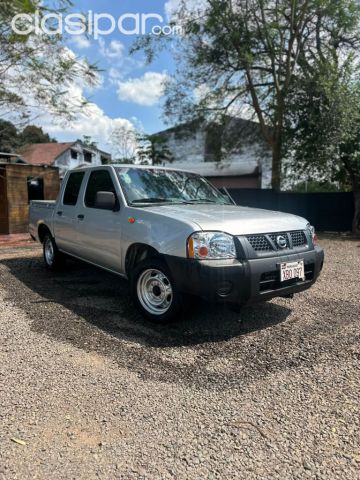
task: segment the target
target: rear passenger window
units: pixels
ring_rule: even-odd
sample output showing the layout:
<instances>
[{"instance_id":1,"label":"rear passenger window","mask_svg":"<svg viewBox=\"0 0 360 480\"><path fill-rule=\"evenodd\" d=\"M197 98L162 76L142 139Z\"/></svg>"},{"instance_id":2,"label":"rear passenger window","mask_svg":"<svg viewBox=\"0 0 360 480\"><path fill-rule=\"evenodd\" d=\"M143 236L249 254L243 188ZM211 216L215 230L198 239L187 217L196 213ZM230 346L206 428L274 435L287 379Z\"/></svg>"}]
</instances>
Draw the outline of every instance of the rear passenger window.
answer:
<instances>
[{"instance_id":1,"label":"rear passenger window","mask_svg":"<svg viewBox=\"0 0 360 480\"><path fill-rule=\"evenodd\" d=\"M84 172L75 172L71 173L68 179L64 194L63 203L65 205L70 205L75 206L77 202L82 182L84 176Z\"/></svg>"},{"instance_id":2,"label":"rear passenger window","mask_svg":"<svg viewBox=\"0 0 360 480\"><path fill-rule=\"evenodd\" d=\"M96 196L97 192L111 192L116 194L113 182L111 176L107 170L94 170L90 175L86 191L85 198L85 205L90 208L95 208L95 204Z\"/></svg>"}]
</instances>

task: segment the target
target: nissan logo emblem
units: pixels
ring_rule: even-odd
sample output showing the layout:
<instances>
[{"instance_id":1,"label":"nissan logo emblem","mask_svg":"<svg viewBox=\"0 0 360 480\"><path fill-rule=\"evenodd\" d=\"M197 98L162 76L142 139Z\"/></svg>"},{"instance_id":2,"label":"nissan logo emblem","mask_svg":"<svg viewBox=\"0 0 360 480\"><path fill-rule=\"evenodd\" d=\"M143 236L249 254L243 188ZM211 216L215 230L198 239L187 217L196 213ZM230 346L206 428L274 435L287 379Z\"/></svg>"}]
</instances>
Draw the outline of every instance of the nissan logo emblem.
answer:
<instances>
[{"instance_id":1,"label":"nissan logo emblem","mask_svg":"<svg viewBox=\"0 0 360 480\"><path fill-rule=\"evenodd\" d=\"M278 235L276 238L276 242L279 248L284 249L287 247L287 242L286 238L282 235Z\"/></svg>"}]
</instances>

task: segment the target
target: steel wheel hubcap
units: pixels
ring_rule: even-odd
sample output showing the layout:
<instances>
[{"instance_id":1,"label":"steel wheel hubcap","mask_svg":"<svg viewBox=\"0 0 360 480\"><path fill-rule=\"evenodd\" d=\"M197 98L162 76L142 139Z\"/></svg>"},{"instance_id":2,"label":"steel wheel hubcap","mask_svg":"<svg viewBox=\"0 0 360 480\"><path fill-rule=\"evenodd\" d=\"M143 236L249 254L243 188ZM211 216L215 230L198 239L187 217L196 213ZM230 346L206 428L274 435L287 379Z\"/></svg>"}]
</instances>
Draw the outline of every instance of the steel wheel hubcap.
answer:
<instances>
[{"instance_id":1,"label":"steel wheel hubcap","mask_svg":"<svg viewBox=\"0 0 360 480\"><path fill-rule=\"evenodd\" d=\"M45 245L45 258L48 265L52 265L54 261L54 248L52 242L50 238L47 238Z\"/></svg>"},{"instance_id":2,"label":"steel wheel hubcap","mask_svg":"<svg viewBox=\"0 0 360 480\"><path fill-rule=\"evenodd\" d=\"M172 286L166 275L159 270L155 269L148 269L141 273L137 283L137 296L142 306L150 313L156 315L161 315L167 312L172 304L173 296Z\"/></svg>"}]
</instances>

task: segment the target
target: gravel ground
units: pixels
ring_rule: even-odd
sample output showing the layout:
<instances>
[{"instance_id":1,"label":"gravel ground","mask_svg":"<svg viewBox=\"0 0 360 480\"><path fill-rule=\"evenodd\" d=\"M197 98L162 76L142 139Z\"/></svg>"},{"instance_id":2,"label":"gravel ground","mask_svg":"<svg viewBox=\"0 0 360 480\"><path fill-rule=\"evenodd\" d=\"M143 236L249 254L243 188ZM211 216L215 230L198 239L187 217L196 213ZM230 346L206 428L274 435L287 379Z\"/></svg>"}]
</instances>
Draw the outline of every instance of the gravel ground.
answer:
<instances>
[{"instance_id":1,"label":"gravel ground","mask_svg":"<svg viewBox=\"0 0 360 480\"><path fill-rule=\"evenodd\" d=\"M165 328L148 325L136 314L128 297L128 286L123 280L80 263L70 262L66 272L52 274L44 271L39 247L3 248L0 252L0 479L5 479L211 479L359 479L360 455L359 418L359 393L360 241L334 237L321 239L326 252L326 265L320 280L312 289L290 300L278 299L266 304L244 308L240 315L200 301L182 322Z\"/></svg>"}]
</instances>

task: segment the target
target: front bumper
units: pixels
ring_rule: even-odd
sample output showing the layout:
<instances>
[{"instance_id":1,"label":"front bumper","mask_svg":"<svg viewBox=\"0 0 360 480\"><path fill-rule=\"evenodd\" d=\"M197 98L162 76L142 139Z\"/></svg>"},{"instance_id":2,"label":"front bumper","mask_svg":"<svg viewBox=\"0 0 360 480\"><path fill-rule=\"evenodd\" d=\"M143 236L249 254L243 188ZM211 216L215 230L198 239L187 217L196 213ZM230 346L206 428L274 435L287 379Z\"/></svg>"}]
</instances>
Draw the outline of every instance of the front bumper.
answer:
<instances>
[{"instance_id":1,"label":"front bumper","mask_svg":"<svg viewBox=\"0 0 360 480\"><path fill-rule=\"evenodd\" d=\"M315 247L314 250L298 253L267 258L248 259L244 260L223 260L201 261L170 256L166 257L167 264L180 291L184 293L193 294L212 301L219 301L238 304L244 304L260 302L276 297L282 297L303 291L311 287L316 281L322 269L324 260L324 251L319 247ZM280 263L297 261L295 260L304 260L306 279L302 280L296 279L280 283Z\"/></svg>"}]
</instances>

